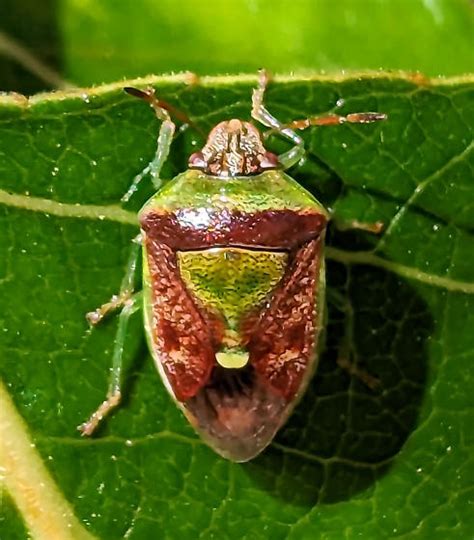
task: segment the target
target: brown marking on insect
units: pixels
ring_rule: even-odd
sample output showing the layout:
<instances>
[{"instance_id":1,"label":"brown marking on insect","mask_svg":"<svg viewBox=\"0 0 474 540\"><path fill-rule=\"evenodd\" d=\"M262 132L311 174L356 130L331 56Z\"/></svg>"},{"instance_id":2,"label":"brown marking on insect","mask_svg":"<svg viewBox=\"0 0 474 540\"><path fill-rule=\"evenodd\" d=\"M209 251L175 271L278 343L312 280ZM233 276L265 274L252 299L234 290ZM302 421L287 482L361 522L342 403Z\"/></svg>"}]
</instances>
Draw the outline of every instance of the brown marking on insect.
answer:
<instances>
[{"instance_id":1,"label":"brown marking on insect","mask_svg":"<svg viewBox=\"0 0 474 540\"><path fill-rule=\"evenodd\" d=\"M272 390L261 377L257 376L253 367L248 365L242 369L226 369L216 365L209 382L192 398L185 403L186 416L190 422L221 455L237 461L247 461L261 451L271 440L281 424L288 406L282 396Z\"/></svg>"},{"instance_id":2,"label":"brown marking on insect","mask_svg":"<svg viewBox=\"0 0 474 540\"><path fill-rule=\"evenodd\" d=\"M152 288L153 336L157 349L160 354L160 360L177 400L184 401L195 395L208 381L215 361L214 347L222 339L219 335L219 321L211 321L211 314L203 316L180 279L175 252L168 246L147 235L145 239Z\"/></svg>"},{"instance_id":3,"label":"brown marking on insect","mask_svg":"<svg viewBox=\"0 0 474 540\"><path fill-rule=\"evenodd\" d=\"M190 169L199 169L210 175L223 177L236 176L246 176L258 174L266 170L279 168L278 156L265 149L259 130L250 123L235 119L230 120L221 122L214 127L209 134L206 145L199 151L190 156L188 164Z\"/></svg>"},{"instance_id":4,"label":"brown marking on insect","mask_svg":"<svg viewBox=\"0 0 474 540\"><path fill-rule=\"evenodd\" d=\"M320 237L309 242L297 250L290 267L272 296L272 300L260 316L259 320L252 328L248 323L244 326L253 330L247 337L247 346L250 355L249 362L260 376L277 392L289 402L301 389L302 381L312 363L316 330L315 326L316 312L322 306L316 306L318 279L321 257L321 244L324 238Z\"/></svg>"},{"instance_id":5,"label":"brown marking on insect","mask_svg":"<svg viewBox=\"0 0 474 540\"><path fill-rule=\"evenodd\" d=\"M211 342L214 352L218 352L225 343L227 331L225 325L222 315L216 311L207 306L203 306L199 299L192 295L198 309L202 316L209 330L211 337Z\"/></svg>"},{"instance_id":6,"label":"brown marking on insect","mask_svg":"<svg viewBox=\"0 0 474 540\"><path fill-rule=\"evenodd\" d=\"M235 210L182 209L174 213L161 214L155 211L151 211L141 216L140 221L142 229L157 241L167 245L176 250L203 249L208 247L225 246L245 246L264 247L278 249L291 249L319 236L326 226L327 222L326 216L320 213L301 213L289 210L270 210L249 214Z\"/></svg>"},{"instance_id":7,"label":"brown marking on insect","mask_svg":"<svg viewBox=\"0 0 474 540\"><path fill-rule=\"evenodd\" d=\"M251 214L230 210L205 211L205 216L196 214L194 210L180 210L175 213L161 214L153 210L142 215L140 220L145 236L153 290L154 327L157 338L156 347L177 400L181 402L189 421L220 454L237 461L247 461L269 443L291 410L294 396L301 394L314 364L314 343L317 338L316 313L319 308L316 303L321 250L328 217L319 213L272 210ZM264 304L245 315L234 341L229 345L221 316L206 309L186 288L179 274L176 250L213 248L217 246L236 245L253 248L288 249L290 260L285 275ZM224 368L218 365L214 354L223 346L235 346L237 342L249 352L249 363L241 369ZM179 315L166 315L165 340L159 322L166 312L179 307ZM182 344L184 337L187 341L185 350Z\"/></svg>"}]
</instances>

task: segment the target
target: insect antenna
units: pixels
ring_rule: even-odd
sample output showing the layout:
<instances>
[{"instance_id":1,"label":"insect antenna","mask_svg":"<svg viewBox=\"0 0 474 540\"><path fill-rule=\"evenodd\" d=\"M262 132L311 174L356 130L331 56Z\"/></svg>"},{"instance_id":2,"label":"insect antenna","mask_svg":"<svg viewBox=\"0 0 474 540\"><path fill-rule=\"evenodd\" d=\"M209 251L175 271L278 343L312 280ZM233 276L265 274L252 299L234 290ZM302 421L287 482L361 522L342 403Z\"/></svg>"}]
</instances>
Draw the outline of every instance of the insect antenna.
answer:
<instances>
[{"instance_id":1,"label":"insect antenna","mask_svg":"<svg viewBox=\"0 0 474 540\"><path fill-rule=\"evenodd\" d=\"M302 130L312 126L323 126L338 125L346 123L371 123L385 120L389 117L385 113L371 112L362 112L358 113L352 113L345 116L332 114L310 117L305 119L295 120L287 124L283 124L283 127L291 129L297 129Z\"/></svg>"},{"instance_id":2,"label":"insect antenna","mask_svg":"<svg viewBox=\"0 0 474 540\"><path fill-rule=\"evenodd\" d=\"M143 100L150 104L150 105L154 110L158 118L162 120L175 118L184 124L191 127L203 136L205 136L205 134L201 128L195 123L191 119L186 113L168 102L157 97L154 88L148 87L145 91L134 87L125 87L124 91L132 96Z\"/></svg>"}]
</instances>

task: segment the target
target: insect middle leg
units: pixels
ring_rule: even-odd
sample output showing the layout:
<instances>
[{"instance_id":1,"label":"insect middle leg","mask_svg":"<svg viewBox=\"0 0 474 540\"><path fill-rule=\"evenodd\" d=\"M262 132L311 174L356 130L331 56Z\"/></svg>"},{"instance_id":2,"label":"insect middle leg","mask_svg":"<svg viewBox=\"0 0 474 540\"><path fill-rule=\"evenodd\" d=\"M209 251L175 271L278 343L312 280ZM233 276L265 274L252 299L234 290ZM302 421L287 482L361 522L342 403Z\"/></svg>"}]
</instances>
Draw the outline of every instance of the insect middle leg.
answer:
<instances>
[{"instance_id":1,"label":"insect middle leg","mask_svg":"<svg viewBox=\"0 0 474 540\"><path fill-rule=\"evenodd\" d=\"M104 317L114 310L124 306L130 299L134 291L136 273L138 261L141 251L141 235L139 235L132 240L132 246L127 264L126 272L121 284L120 290L118 294L114 294L109 301L105 303L98 308L86 314L86 318L91 325L95 325L102 321Z\"/></svg>"},{"instance_id":2,"label":"insect middle leg","mask_svg":"<svg viewBox=\"0 0 474 540\"><path fill-rule=\"evenodd\" d=\"M123 353L129 320L131 316L142 306L142 291L134 294L127 299L119 316L118 328L114 344L113 359L107 395L105 399L85 423L81 424L78 428L82 435L91 435L105 416L120 403L121 397L121 384L123 360Z\"/></svg>"},{"instance_id":3,"label":"insect middle leg","mask_svg":"<svg viewBox=\"0 0 474 540\"><path fill-rule=\"evenodd\" d=\"M101 420L115 407L119 404L121 397L120 385L121 381L122 363L123 350L129 318L140 306L142 292L134 293L136 275L138 259L141 253L141 234L133 240L127 265L126 272L121 284L120 292L112 296L111 300L85 316L92 325L98 324L107 314L116 309L123 308L119 316L119 323L116 338L114 343L113 360L108 390L106 399L90 417L88 421L77 427L84 435L91 435Z\"/></svg>"}]
</instances>

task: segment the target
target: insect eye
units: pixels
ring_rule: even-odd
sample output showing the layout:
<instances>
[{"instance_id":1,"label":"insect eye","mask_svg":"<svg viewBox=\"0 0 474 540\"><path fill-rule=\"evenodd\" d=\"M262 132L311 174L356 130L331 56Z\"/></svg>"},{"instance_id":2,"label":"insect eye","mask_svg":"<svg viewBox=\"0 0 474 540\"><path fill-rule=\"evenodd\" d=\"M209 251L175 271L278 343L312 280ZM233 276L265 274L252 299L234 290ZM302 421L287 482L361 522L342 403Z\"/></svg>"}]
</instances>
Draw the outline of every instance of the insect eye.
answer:
<instances>
[{"instance_id":1,"label":"insect eye","mask_svg":"<svg viewBox=\"0 0 474 540\"><path fill-rule=\"evenodd\" d=\"M260 168L263 169L274 169L278 167L279 166L279 162L278 157L276 154L270 152L266 152L263 156L260 157Z\"/></svg>"},{"instance_id":2,"label":"insect eye","mask_svg":"<svg viewBox=\"0 0 474 540\"><path fill-rule=\"evenodd\" d=\"M203 152L194 152L189 158L188 162L188 166L191 168L205 169L207 166L207 164L202 153Z\"/></svg>"}]
</instances>

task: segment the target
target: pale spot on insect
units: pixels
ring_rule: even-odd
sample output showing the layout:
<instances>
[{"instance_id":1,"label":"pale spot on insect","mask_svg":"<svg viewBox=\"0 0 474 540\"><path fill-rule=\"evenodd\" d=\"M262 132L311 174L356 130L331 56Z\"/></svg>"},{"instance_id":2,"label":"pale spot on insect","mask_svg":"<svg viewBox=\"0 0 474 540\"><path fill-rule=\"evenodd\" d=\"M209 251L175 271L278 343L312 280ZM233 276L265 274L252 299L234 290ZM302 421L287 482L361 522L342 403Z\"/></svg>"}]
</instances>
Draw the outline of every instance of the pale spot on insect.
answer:
<instances>
[{"instance_id":1,"label":"pale spot on insect","mask_svg":"<svg viewBox=\"0 0 474 540\"><path fill-rule=\"evenodd\" d=\"M298 371L306 369L306 363L302 351L295 349L289 349L280 354L271 355L269 359L269 365L271 365L275 373L278 373L281 368L286 364L291 363L293 368Z\"/></svg>"},{"instance_id":2,"label":"pale spot on insect","mask_svg":"<svg viewBox=\"0 0 474 540\"><path fill-rule=\"evenodd\" d=\"M181 226L195 228L203 228L208 227L211 223L210 215L209 214L209 210L205 208L198 208L191 210L187 210L184 212L177 212L177 219Z\"/></svg>"},{"instance_id":3,"label":"pale spot on insect","mask_svg":"<svg viewBox=\"0 0 474 540\"><path fill-rule=\"evenodd\" d=\"M174 349L176 350L172 350L168 351L167 355L172 362L177 363L186 364L188 360L187 361L186 351L183 353L181 349Z\"/></svg>"}]
</instances>

